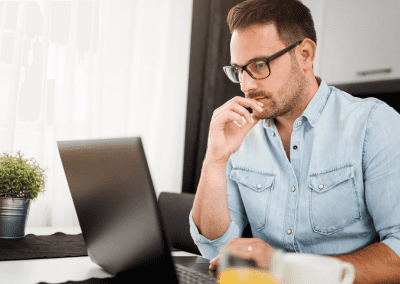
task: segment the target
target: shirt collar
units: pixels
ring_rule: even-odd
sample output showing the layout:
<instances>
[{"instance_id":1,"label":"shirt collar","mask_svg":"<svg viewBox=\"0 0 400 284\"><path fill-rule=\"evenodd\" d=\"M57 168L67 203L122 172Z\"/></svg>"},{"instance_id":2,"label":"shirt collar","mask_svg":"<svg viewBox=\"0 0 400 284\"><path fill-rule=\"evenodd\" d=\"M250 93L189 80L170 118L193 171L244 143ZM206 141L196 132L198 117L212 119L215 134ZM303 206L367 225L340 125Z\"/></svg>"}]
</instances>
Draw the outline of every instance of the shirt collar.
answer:
<instances>
[{"instance_id":1,"label":"shirt collar","mask_svg":"<svg viewBox=\"0 0 400 284\"><path fill-rule=\"evenodd\" d=\"M305 109L300 117L295 122L302 119L302 117L306 117L312 127L316 127L315 126L325 106L330 94L330 89L325 82L320 77L316 77L318 84L319 82L319 87L317 91ZM276 125L275 127L274 119L265 119L263 123L264 128L274 130L276 130Z\"/></svg>"},{"instance_id":2,"label":"shirt collar","mask_svg":"<svg viewBox=\"0 0 400 284\"><path fill-rule=\"evenodd\" d=\"M317 91L307 106L303 113L300 117L304 116L305 117L307 118L309 122L312 127L315 127L316 124L326 104L329 97L331 91L330 89L324 81L318 77L316 77L318 81L319 78L321 82L319 87Z\"/></svg>"}]
</instances>

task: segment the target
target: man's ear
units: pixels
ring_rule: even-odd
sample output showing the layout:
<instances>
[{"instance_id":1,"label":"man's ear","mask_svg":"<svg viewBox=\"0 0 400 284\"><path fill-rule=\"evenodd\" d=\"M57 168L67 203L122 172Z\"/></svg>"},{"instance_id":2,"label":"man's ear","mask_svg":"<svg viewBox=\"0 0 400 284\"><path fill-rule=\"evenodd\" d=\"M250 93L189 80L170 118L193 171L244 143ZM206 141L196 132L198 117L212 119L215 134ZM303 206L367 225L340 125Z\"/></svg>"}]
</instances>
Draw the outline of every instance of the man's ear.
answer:
<instances>
[{"instance_id":1,"label":"man's ear","mask_svg":"<svg viewBox=\"0 0 400 284\"><path fill-rule=\"evenodd\" d=\"M299 67L304 71L308 71L313 68L313 64L315 59L316 50L316 46L315 42L310 39L306 38L302 41L302 42L297 48L296 50L297 56L299 63Z\"/></svg>"}]
</instances>

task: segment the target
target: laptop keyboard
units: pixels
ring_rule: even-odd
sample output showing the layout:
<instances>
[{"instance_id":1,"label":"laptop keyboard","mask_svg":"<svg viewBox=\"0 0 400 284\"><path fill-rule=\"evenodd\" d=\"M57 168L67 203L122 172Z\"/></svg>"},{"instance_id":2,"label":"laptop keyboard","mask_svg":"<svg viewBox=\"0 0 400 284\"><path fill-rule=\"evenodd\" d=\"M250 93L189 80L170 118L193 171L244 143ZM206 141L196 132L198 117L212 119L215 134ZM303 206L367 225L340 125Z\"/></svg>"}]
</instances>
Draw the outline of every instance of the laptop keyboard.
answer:
<instances>
[{"instance_id":1,"label":"laptop keyboard","mask_svg":"<svg viewBox=\"0 0 400 284\"><path fill-rule=\"evenodd\" d=\"M178 279L180 284L199 283L216 283L216 279L209 275L206 275L186 267L178 264L175 264L176 271Z\"/></svg>"}]
</instances>

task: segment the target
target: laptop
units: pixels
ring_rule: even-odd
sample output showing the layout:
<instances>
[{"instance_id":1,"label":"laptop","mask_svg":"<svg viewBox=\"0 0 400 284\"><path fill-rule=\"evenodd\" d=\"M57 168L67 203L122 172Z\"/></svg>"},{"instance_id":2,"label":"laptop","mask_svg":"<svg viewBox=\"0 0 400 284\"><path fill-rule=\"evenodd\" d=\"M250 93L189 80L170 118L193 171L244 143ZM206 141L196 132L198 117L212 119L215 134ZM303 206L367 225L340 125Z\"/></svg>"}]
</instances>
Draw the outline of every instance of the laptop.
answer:
<instances>
[{"instance_id":1,"label":"laptop","mask_svg":"<svg viewBox=\"0 0 400 284\"><path fill-rule=\"evenodd\" d=\"M123 283L122 279L131 281L145 278L147 282L160 281L164 283L182 283L182 272L202 278L201 283L216 283L216 273L208 270L209 260L199 257L172 257L165 232L142 142L140 136L132 138L120 138L89 140L57 141L60 156L82 232L83 237L90 259L104 269L118 278L118 283ZM189 259L186 266L185 259Z\"/></svg>"}]
</instances>

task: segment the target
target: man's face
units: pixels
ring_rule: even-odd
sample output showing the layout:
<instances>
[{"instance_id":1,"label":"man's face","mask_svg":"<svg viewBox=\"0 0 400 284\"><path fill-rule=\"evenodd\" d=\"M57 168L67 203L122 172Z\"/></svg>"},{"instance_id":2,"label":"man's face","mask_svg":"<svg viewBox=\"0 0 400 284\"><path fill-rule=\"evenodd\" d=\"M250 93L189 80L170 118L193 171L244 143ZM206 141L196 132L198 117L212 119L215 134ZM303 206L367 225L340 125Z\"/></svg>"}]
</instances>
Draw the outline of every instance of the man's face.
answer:
<instances>
[{"instance_id":1,"label":"man's face","mask_svg":"<svg viewBox=\"0 0 400 284\"><path fill-rule=\"evenodd\" d=\"M290 116L294 112L302 110L306 102L308 81L306 75L301 71L295 56L293 59L289 52L270 62L271 75L265 79L257 80L250 77L246 71L244 71L241 85L241 89L244 93L246 98L253 98L263 103L263 112L253 111L255 116L261 119L275 118L286 115ZM255 25L242 30L235 30L232 35L231 42L231 64L242 66L246 64L253 59L258 58L266 58L280 51L286 47L280 40L274 23L267 25Z\"/></svg>"}]
</instances>

